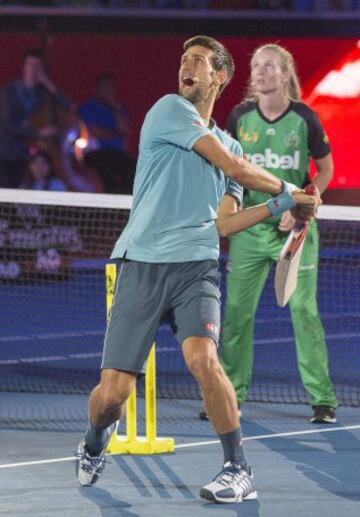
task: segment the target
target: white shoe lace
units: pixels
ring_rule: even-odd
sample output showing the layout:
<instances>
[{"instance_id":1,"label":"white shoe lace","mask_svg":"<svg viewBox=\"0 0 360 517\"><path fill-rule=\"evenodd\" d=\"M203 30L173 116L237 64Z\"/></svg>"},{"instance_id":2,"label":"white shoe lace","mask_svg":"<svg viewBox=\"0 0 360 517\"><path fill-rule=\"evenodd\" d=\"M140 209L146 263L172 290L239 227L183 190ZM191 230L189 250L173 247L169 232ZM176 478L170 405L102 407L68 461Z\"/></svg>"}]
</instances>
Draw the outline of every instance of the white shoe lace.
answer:
<instances>
[{"instance_id":1,"label":"white shoe lace","mask_svg":"<svg viewBox=\"0 0 360 517\"><path fill-rule=\"evenodd\" d=\"M238 468L238 467L231 465L225 465L223 470L215 477L214 481L225 486L226 485L232 483L233 480L238 476L240 476L243 471L243 470Z\"/></svg>"},{"instance_id":2,"label":"white shoe lace","mask_svg":"<svg viewBox=\"0 0 360 517\"><path fill-rule=\"evenodd\" d=\"M226 487L234 483L244 491L251 492L251 484L250 477L246 470L230 464L224 466L224 470L219 473L214 480L214 481L223 486Z\"/></svg>"},{"instance_id":3,"label":"white shoe lace","mask_svg":"<svg viewBox=\"0 0 360 517\"><path fill-rule=\"evenodd\" d=\"M96 456L90 456L90 455L85 449L84 451L75 453L75 457L81 461L81 469L88 473L92 473L93 469L97 469L101 467L102 467L103 464L108 463L108 461L104 455Z\"/></svg>"}]
</instances>

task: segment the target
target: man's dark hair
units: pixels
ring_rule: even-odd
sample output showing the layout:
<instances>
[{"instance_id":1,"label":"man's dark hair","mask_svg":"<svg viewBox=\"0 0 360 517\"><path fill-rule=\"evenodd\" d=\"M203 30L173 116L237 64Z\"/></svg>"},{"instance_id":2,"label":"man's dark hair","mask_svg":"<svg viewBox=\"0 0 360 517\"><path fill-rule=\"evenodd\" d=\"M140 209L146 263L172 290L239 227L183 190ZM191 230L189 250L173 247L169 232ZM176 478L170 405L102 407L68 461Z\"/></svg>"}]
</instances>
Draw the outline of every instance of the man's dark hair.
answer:
<instances>
[{"instance_id":1,"label":"man's dark hair","mask_svg":"<svg viewBox=\"0 0 360 517\"><path fill-rule=\"evenodd\" d=\"M25 62L27 58L31 57L39 59L45 64L45 56L43 50L39 48L35 48L27 50L23 57L23 62Z\"/></svg>"},{"instance_id":2,"label":"man's dark hair","mask_svg":"<svg viewBox=\"0 0 360 517\"><path fill-rule=\"evenodd\" d=\"M218 71L226 69L227 73L227 80L221 85L219 89L219 93L221 93L229 83L233 77L235 68L234 61L230 53L225 46L212 37L202 35L198 35L191 38L186 41L183 46L184 51L185 51L194 46L198 45L210 49L213 53L211 60L214 70Z\"/></svg>"}]
</instances>

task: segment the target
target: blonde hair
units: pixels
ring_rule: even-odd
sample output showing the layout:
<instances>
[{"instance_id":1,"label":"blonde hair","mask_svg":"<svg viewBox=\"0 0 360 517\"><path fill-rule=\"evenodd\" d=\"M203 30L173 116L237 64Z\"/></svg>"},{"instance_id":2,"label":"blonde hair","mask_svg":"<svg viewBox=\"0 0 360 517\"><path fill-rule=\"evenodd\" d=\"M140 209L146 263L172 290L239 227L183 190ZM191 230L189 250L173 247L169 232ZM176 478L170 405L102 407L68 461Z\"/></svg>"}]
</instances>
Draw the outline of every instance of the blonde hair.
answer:
<instances>
[{"instance_id":1,"label":"blonde hair","mask_svg":"<svg viewBox=\"0 0 360 517\"><path fill-rule=\"evenodd\" d=\"M271 43L262 45L256 48L252 54L250 64L252 66L255 56L263 50L269 50L274 52L279 56L280 66L283 73L288 73L290 74L288 82L286 84L286 92L289 99L293 101L299 101L301 97L301 88L298 76L297 75L296 67L294 59L291 53L283 47L277 44ZM252 83L251 77L250 76L245 97L245 101L258 101L258 96Z\"/></svg>"}]
</instances>

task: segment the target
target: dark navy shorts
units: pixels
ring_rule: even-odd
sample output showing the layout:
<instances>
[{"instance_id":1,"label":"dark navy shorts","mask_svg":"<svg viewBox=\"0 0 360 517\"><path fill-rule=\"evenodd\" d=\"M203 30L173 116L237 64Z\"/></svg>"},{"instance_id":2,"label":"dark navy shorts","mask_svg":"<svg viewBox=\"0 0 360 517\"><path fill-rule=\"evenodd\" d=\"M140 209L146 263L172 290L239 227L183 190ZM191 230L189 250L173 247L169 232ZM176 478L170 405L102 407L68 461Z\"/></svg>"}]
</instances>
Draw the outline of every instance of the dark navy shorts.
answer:
<instances>
[{"instance_id":1,"label":"dark navy shorts","mask_svg":"<svg viewBox=\"0 0 360 517\"><path fill-rule=\"evenodd\" d=\"M158 329L161 323L169 323L177 340L181 344L187 337L210 337L218 344L220 324L220 297L218 263L214 260L209 260L166 264L141 262L126 260L118 263L118 269L114 299L105 336L102 369L114 369L143 374L146 360Z\"/></svg>"}]
</instances>

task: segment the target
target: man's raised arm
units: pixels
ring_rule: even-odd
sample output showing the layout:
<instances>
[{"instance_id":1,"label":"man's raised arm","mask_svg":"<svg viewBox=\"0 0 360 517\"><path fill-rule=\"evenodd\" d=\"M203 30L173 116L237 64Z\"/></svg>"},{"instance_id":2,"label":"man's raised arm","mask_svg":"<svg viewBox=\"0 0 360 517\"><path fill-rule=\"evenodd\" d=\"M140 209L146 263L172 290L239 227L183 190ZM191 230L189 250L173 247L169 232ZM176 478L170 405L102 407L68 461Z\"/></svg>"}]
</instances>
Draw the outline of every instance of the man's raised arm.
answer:
<instances>
[{"instance_id":1,"label":"man's raised arm","mask_svg":"<svg viewBox=\"0 0 360 517\"><path fill-rule=\"evenodd\" d=\"M217 139L211 135L205 135L197 140L192 149L215 166L223 171L225 175L232 178L244 187L248 189L268 193L272 195L277 195L281 193L283 189L283 184L281 180L261 167L253 164L242 158L232 153Z\"/></svg>"}]
</instances>

